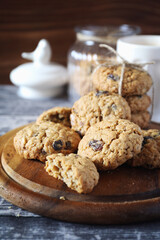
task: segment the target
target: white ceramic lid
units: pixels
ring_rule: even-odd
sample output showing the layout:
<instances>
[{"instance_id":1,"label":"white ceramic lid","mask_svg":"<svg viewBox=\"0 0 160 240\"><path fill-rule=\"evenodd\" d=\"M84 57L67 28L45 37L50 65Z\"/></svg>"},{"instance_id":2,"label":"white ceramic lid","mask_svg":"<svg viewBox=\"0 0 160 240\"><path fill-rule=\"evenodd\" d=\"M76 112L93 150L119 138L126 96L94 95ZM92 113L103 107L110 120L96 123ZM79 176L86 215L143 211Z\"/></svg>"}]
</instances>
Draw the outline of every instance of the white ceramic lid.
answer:
<instances>
[{"instance_id":1,"label":"white ceramic lid","mask_svg":"<svg viewBox=\"0 0 160 240\"><path fill-rule=\"evenodd\" d=\"M32 63L25 63L12 70L10 74L10 78L12 83L18 86L40 87L42 86L47 87L45 86L52 87L56 86L55 87L63 85L68 82L68 76L67 69L64 67L58 64L50 64L41 66L37 66Z\"/></svg>"},{"instance_id":2,"label":"white ceramic lid","mask_svg":"<svg viewBox=\"0 0 160 240\"><path fill-rule=\"evenodd\" d=\"M27 53L22 53L22 57L32 61L34 61L30 63L26 63L19 66L12 70L10 74L10 78L12 83L18 86L35 87L39 88L44 87L44 88L49 87L54 87L61 86L68 82L68 77L67 68L59 64L53 63L55 62L50 62L51 58L52 52L49 42L45 39L41 39L36 48L33 52Z\"/></svg>"}]
</instances>

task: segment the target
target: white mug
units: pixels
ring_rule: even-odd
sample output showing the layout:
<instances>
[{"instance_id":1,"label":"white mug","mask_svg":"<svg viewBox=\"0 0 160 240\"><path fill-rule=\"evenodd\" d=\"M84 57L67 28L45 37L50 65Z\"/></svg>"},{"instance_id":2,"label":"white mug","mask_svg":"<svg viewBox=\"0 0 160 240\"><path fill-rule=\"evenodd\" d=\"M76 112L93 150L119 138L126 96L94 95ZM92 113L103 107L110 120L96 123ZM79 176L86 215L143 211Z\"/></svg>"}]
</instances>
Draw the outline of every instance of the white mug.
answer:
<instances>
[{"instance_id":1,"label":"white mug","mask_svg":"<svg viewBox=\"0 0 160 240\"><path fill-rule=\"evenodd\" d=\"M150 65L149 65L145 68L149 73L151 76L153 80L154 88L154 99L152 98L154 102L153 103L153 113L152 118L151 120L155 122L160 123L160 34L159 36L155 35L139 35L137 36L132 36L120 38L117 42L117 51L119 54L121 56L126 60L131 63L137 63L154 62L154 64ZM151 89L148 94L152 97Z\"/></svg>"}]
</instances>

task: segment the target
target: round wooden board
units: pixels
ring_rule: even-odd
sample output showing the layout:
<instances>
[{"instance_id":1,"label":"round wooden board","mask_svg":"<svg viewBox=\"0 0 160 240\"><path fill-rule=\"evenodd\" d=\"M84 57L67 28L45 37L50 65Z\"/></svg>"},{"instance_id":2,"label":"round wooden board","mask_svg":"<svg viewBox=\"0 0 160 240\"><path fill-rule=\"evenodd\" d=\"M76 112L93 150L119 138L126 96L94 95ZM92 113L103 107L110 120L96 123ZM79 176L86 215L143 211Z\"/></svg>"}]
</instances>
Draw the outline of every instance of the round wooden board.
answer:
<instances>
[{"instance_id":1,"label":"round wooden board","mask_svg":"<svg viewBox=\"0 0 160 240\"><path fill-rule=\"evenodd\" d=\"M44 164L35 160L26 160L17 155L13 146L13 138L16 132L20 130L22 127L11 131L1 137L0 138L0 157L1 161L0 170L0 195L12 203L31 212L61 220L74 222L85 223L110 224L129 223L134 222L154 220L160 218L160 169L150 170L139 168L131 168L125 165L115 169L117 170L100 173L100 180L98 184L90 194L79 194L71 190L61 181L55 179L47 174L44 168ZM151 124L150 128L160 128L159 124ZM65 198L65 200L60 200L61 196Z\"/></svg>"}]
</instances>

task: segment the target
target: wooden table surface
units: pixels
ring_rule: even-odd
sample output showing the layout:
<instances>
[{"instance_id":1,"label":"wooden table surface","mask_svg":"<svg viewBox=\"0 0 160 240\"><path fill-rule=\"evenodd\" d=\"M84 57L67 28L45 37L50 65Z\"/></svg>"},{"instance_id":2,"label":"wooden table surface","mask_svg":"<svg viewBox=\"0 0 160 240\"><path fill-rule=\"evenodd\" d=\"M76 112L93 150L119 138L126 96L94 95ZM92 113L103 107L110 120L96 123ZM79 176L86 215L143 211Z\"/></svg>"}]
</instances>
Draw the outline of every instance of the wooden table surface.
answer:
<instances>
[{"instance_id":1,"label":"wooden table surface","mask_svg":"<svg viewBox=\"0 0 160 240\"><path fill-rule=\"evenodd\" d=\"M96 240L103 239L107 240L110 239L118 240L127 239L127 240L134 239L138 240L145 239L149 240L152 239L160 239L160 221L136 224L126 225L88 225L68 223L39 216L26 211L14 206L2 198L0 198L0 240L7 239L9 240L14 239L68 239L66 240L92 239ZM70 97L70 99L66 96L59 98L48 100L36 100L32 101L19 98L16 93L17 89L12 86L0 86L0 135L4 134L12 129L30 122L34 121L41 112L49 108L56 106L72 106L73 101Z\"/></svg>"}]
</instances>

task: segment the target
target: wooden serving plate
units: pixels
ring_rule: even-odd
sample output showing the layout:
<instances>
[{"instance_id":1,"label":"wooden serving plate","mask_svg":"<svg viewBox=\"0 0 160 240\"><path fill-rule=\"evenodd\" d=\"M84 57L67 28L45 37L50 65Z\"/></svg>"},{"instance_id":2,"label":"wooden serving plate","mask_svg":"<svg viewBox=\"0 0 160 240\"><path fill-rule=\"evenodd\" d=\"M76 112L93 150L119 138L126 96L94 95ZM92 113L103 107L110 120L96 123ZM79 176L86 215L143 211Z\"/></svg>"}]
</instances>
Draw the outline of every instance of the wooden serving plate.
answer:
<instances>
[{"instance_id":1,"label":"wooden serving plate","mask_svg":"<svg viewBox=\"0 0 160 240\"><path fill-rule=\"evenodd\" d=\"M117 170L100 173L100 180L98 184L90 194L79 194L71 190L61 181L55 179L47 174L44 168L44 164L35 160L27 160L20 157L15 151L13 144L13 138L15 135L22 127L13 130L0 137L0 158L1 162L0 167L0 195L7 200L16 205L29 211L45 216L61 220L82 223L111 224L127 223L160 219L160 169L150 170L142 168L131 168L125 165L115 169ZM160 128L159 124L151 124L150 128Z\"/></svg>"}]
</instances>

